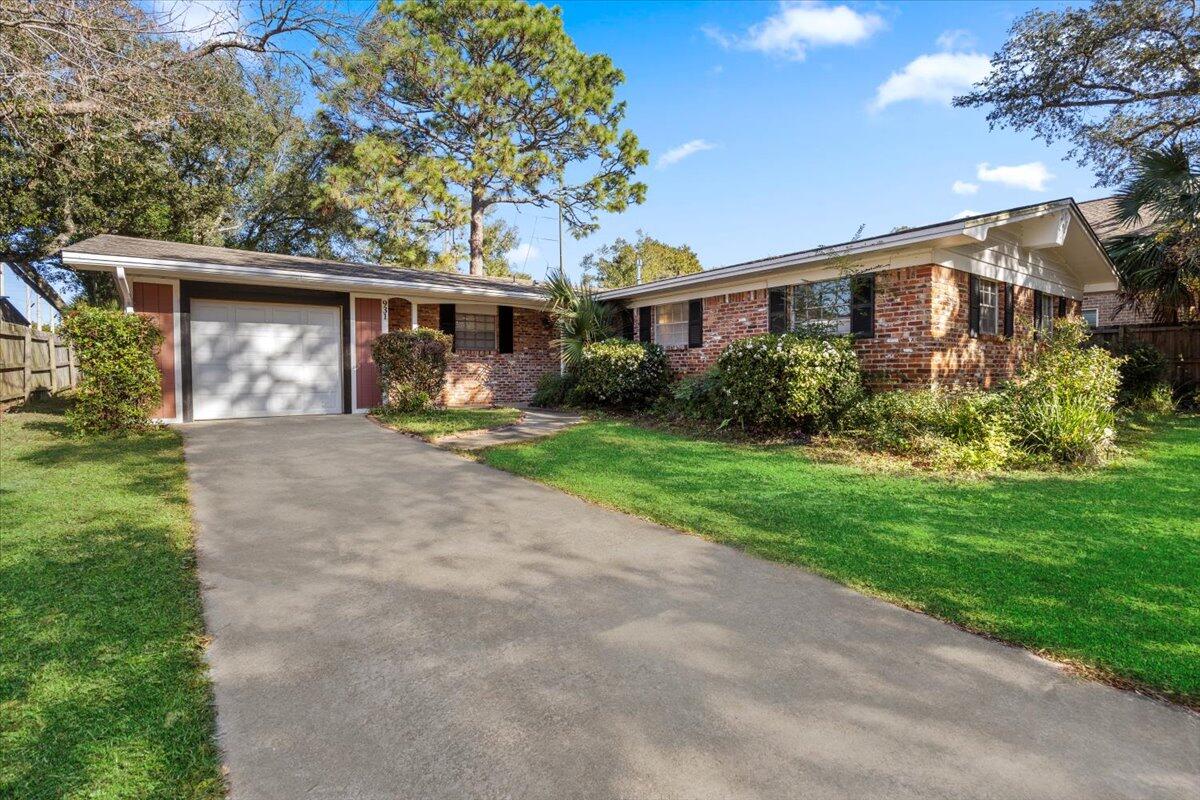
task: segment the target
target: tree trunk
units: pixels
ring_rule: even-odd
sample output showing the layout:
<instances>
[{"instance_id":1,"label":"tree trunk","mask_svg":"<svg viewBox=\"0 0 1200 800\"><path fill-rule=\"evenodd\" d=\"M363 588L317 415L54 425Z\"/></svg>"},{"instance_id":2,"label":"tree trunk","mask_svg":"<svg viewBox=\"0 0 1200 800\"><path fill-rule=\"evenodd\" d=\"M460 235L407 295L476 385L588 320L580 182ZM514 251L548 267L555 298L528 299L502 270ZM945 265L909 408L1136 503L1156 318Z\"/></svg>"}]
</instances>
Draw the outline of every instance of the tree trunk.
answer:
<instances>
[{"instance_id":1,"label":"tree trunk","mask_svg":"<svg viewBox=\"0 0 1200 800\"><path fill-rule=\"evenodd\" d=\"M486 206L484 202L482 190L473 190L471 201L470 236L469 244L470 248L470 274L474 276L484 276L484 230Z\"/></svg>"}]
</instances>

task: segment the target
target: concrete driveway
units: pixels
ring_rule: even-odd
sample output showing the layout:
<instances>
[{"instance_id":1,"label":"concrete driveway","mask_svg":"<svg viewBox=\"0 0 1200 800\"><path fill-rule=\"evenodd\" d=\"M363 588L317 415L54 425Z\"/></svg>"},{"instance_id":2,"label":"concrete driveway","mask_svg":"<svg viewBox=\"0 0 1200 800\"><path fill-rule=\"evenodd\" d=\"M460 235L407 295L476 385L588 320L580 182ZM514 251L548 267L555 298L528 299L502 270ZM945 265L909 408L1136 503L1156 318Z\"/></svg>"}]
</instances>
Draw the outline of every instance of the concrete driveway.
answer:
<instances>
[{"instance_id":1,"label":"concrete driveway","mask_svg":"<svg viewBox=\"0 0 1200 800\"><path fill-rule=\"evenodd\" d=\"M1035 657L861 595L795 568L773 564L571 498L380 428L360 417L333 416L195 424L184 429L198 523L200 566L222 745L235 798L785 798L1194 798L1200 795L1200 716L1078 679Z\"/></svg>"}]
</instances>

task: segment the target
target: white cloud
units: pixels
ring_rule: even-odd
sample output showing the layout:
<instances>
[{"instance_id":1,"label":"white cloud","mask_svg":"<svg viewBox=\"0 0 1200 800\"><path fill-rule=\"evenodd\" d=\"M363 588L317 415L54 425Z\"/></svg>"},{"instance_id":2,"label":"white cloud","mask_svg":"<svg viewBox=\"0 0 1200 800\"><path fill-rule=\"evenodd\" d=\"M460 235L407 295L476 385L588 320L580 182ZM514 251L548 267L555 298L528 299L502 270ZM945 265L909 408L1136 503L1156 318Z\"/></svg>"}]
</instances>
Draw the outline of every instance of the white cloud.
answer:
<instances>
[{"instance_id":1,"label":"white cloud","mask_svg":"<svg viewBox=\"0 0 1200 800\"><path fill-rule=\"evenodd\" d=\"M537 259L541 254L539 249L536 245L529 243L520 243L513 249L505 253L505 258L511 266L519 269L523 267L529 259Z\"/></svg>"},{"instance_id":2,"label":"white cloud","mask_svg":"<svg viewBox=\"0 0 1200 800\"><path fill-rule=\"evenodd\" d=\"M954 215L953 219L961 219L969 217L976 216L980 213L974 210L969 209L965 209Z\"/></svg>"},{"instance_id":3,"label":"white cloud","mask_svg":"<svg viewBox=\"0 0 1200 800\"><path fill-rule=\"evenodd\" d=\"M884 27L884 19L875 13L861 13L845 5L832 6L817 0L802 0L798 2L781 2L776 13L753 25L743 35L733 35L711 26L702 27L703 32L722 47L752 50L799 61L805 58L809 47L852 45L866 40Z\"/></svg>"},{"instance_id":4,"label":"white cloud","mask_svg":"<svg viewBox=\"0 0 1200 800\"><path fill-rule=\"evenodd\" d=\"M893 72L889 78L877 88L872 107L876 111L897 102L915 100L948 105L954 96L963 92L987 76L991 69L989 57L976 53L937 53L922 55L910 62L900 72Z\"/></svg>"},{"instance_id":5,"label":"white cloud","mask_svg":"<svg viewBox=\"0 0 1200 800\"><path fill-rule=\"evenodd\" d=\"M978 184L960 180L956 180L952 185L952 190L955 194L964 195L972 195L976 193L979 188Z\"/></svg>"},{"instance_id":6,"label":"white cloud","mask_svg":"<svg viewBox=\"0 0 1200 800\"><path fill-rule=\"evenodd\" d=\"M937 39L937 45L941 50L950 51L960 51L972 48L977 44L977 39L971 32L963 29L945 30Z\"/></svg>"},{"instance_id":7,"label":"white cloud","mask_svg":"<svg viewBox=\"0 0 1200 800\"><path fill-rule=\"evenodd\" d=\"M987 162L980 163L977 168L976 177L981 181L999 183L1006 186L1026 189L1032 191L1043 191L1046 187L1046 183L1054 177L1042 162L1038 161L1019 165L991 167Z\"/></svg>"},{"instance_id":8,"label":"white cloud","mask_svg":"<svg viewBox=\"0 0 1200 800\"><path fill-rule=\"evenodd\" d=\"M663 169L695 154L704 151L714 149L716 145L703 139L695 139L670 149L657 159L656 165L657 169Z\"/></svg>"}]
</instances>

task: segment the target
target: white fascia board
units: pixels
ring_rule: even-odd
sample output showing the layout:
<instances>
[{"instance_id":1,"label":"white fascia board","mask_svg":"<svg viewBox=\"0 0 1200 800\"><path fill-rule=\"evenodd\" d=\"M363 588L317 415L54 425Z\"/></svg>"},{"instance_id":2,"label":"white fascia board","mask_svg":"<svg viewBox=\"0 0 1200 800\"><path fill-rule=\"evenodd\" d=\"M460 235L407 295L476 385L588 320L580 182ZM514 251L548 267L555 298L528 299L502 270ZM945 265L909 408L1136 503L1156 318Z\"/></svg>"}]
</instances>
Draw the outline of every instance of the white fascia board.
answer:
<instances>
[{"instance_id":1,"label":"white fascia board","mask_svg":"<svg viewBox=\"0 0 1200 800\"><path fill-rule=\"evenodd\" d=\"M631 298L646 292L663 292L712 281L720 281L816 263L840 257L851 257L870 252L906 247L942 239L956 239L960 242L984 240L990 228L1013 224L1041 216L1052 210L1069 208L1071 200L1060 200L1012 211L1000 212L986 217L963 220L955 220L878 237L862 242L854 242L790 254L663 280L647 284L597 292L598 299L609 300Z\"/></svg>"},{"instance_id":2,"label":"white fascia board","mask_svg":"<svg viewBox=\"0 0 1200 800\"><path fill-rule=\"evenodd\" d=\"M375 293L381 296L421 295L446 300L461 298L476 298L503 299L506 304L532 308L544 307L545 301L522 294L513 294L504 290L473 287L458 289L421 281L357 277L331 277L325 274L291 270L252 268L196 262L149 259L121 256L106 256L63 250L62 254L63 264L84 269L101 270L124 269L153 275L157 273L166 277L216 280L253 284Z\"/></svg>"},{"instance_id":3,"label":"white fascia board","mask_svg":"<svg viewBox=\"0 0 1200 800\"><path fill-rule=\"evenodd\" d=\"M987 279L1029 288L1055 295L1068 297L1074 299L1082 299L1084 289L1082 285L1063 282L1064 274L1045 271L1039 276L1005 265L1003 258L997 258L998 254L992 251L977 255L947 250L936 250L934 254L933 263Z\"/></svg>"},{"instance_id":4,"label":"white fascia board","mask_svg":"<svg viewBox=\"0 0 1200 800\"><path fill-rule=\"evenodd\" d=\"M1115 291L1119 289L1119 285L1117 281L1112 281L1108 282L1092 283L1084 285L1084 293L1107 292Z\"/></svg>"}]
</instances>

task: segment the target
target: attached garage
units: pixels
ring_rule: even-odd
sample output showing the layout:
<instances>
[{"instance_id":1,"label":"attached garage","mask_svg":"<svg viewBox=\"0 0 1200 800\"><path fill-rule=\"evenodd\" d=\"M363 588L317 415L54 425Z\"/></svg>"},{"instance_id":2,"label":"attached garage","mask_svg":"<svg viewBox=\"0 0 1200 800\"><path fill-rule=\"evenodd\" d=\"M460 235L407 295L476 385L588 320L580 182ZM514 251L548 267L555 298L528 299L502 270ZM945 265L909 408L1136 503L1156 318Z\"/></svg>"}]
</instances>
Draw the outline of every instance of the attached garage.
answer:
<instances>
[{"instance_id":1,"label":"attached garage","mask_svg":"<svg viewBox=\"0 0 1200 800\"><path fill-rule=\"evenodd\" d=\"M196 299L191 302L190 319L192 399L194 420L287 415L340 413L343 409L342 386L341 313L338 307Z\"/></svg>"}]
</instances>

